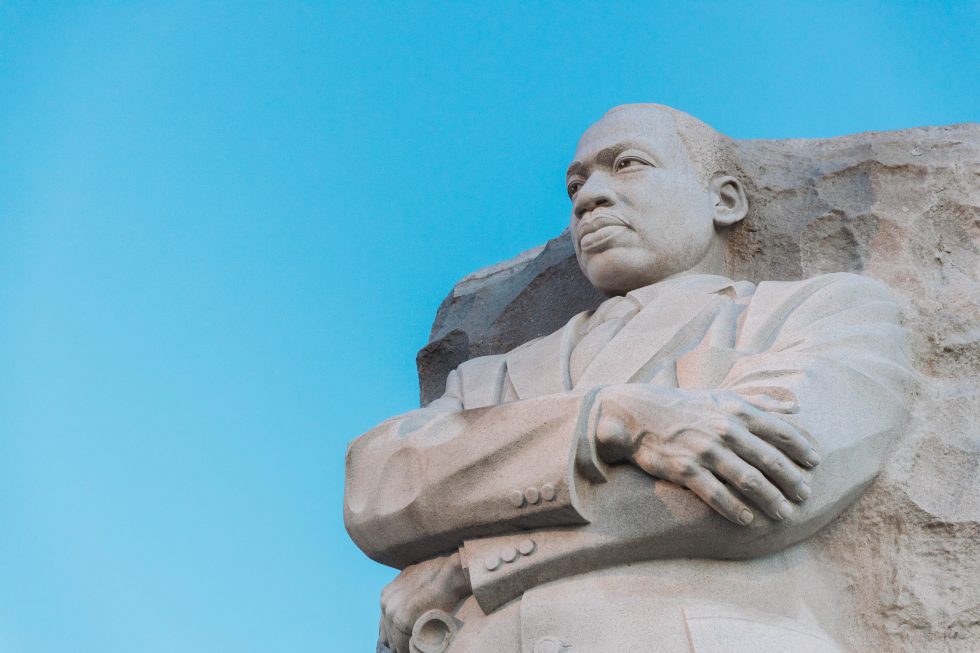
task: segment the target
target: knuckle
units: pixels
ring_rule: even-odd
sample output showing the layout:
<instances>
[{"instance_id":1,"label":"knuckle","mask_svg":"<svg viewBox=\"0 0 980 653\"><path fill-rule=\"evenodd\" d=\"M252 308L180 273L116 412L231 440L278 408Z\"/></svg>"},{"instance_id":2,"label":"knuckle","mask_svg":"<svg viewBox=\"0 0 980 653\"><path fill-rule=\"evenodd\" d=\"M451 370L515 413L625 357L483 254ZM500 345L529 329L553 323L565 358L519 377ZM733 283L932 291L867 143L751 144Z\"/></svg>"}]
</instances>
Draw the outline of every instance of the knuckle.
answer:
<instances>
[{"instance_id":1,"label":"knuckle","mask_svg":"<svg viewBox=\"0 0 980 653\"><path fill-rule=\"evenodd\" d=\"M778 423L774 423L771 429L777 441L785 443L794 443L797 439L796 434L784 424Z\"/></svg>"},{"instance_id":2,"label":"knuckle","mask_svg":"<svg viewBox=\"0 0 980 653\"><path fill-rule=\"evenodd\" d=\"M733 430L736 424L735 420L731 417L718 415L711 418L706 421L706 431L712 435L719 438L723 438Z\"/></svg>"},{"instance_id":3,"label":"knuckle","mask_svg":"<svg viewBox=\"0 0 980 653\"><path fill-rule=\"evenodd\" d=\"M707 465L713 465L717 463L721 457L719 448L716 446L707 445L702 448L699 458L702 464Z\"/></svg>"},{"instance_id":4,"label":"knuckle","mask_svg":"<svg viewBox=\"0 0 980 653\"><path fill-rule=\"evenodd\" d=\"M650 455L646 450L641 448L632 454L632 459L635 464L642 469L648 470L656 467L656 458Z\"/></svg>"},{"instance_id":5,"label":"knuckle","mask_svg":"<svg viewBox=\"0 0 980 653\"><path fill-rule=\"evenodd\" d=\"M674 473L681 478L689 479L697 475L700 470L700 465L692 459L681 459L674 462Z\"/></svg>"},{"instance_id":6,"label":"knuckle","mask_svg":"<svg viewBox=\"0 0 980 653\"><path fill-rule=\"evenodd\" d=\"M734 400L730 409L730 413L742 419L747 419L753 416L756 412L755 408L743 400L739 399L740 400Z\"/></svg>"},{"instance_id":7,"label":"knuckle","mask_svg":"<svg viewBox=\"0 0 980 653\"><path fill-rule=\"evenodd\" d=\"M724 510L728 511L730 502L727 495L722 489L712 491L709 497L709 503L712 505Z\"/></svg>"},{"instance_id":8,"label":"knuckle","mask_svg":"<svg viewBox=\"0 0 980 653\"><path fill-rule=\"evenodd\" d=\"M771 454L766 454L760 460L760 464L765 470L774 471L781 469L782 463L779 457Z\"/></svg>"},{"instance_id":9,"label":"knuckle","mask_svg":"<svg viewBox=\"0 0 980 653\"><path fill-rule=\"evenodd\" d=\"M723 404L722 404L726 411L733 415L744 417L751 411L751 405L739 396L731 392L728 392L723 395Z\"/></svg>"},{"instance_id":10,"label":"knuckle","mask_svg":"<svg viewBox=\"0 0 980 653\"><path fill-rule=\"evenodd\" d=\"M792 423L785 418L775 418L777 419L783 433L788 440L800 443L804 443L805 439L803 435L803 432Z\"/></svg>"},{"instance_id":11,"label":"knuckle","mask_svg":"<svg viewBox=\"0 0 980 653\"><path fill-rule=\"evenodd\" d=\"M752 474L747 474L739 479L738 486L740 491L746 494L754 494L758 492L760 488L761 482L760 478L756 475Z\"/></svg>"},{"instance_id":12,"label":"knuckle","mask_svg":"<svg viewBox=\"0 0 980 653\"><path fill-rule=\"evenodd\" d=\"M694 437L690 439L690 450L699 457L703 456L707 452L712 449L715 439L702 436L700 437Z\"/></svg>"}]
</instances>

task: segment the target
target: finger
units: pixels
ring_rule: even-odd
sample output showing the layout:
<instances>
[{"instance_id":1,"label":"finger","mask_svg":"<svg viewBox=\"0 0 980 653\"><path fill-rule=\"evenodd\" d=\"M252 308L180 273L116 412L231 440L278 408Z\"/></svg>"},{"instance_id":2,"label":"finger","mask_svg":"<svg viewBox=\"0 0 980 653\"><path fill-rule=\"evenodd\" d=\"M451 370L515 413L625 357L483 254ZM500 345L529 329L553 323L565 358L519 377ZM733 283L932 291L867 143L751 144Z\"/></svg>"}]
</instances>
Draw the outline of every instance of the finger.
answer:
<instances>
[{"instance_id":1,"label":"finger","mask_svg":"<svg viewBox=\"0 0 980 653\"><path fill-rule=\"evenodd\" d=\"M719 477L724 479L742 495L774 519L780 521L789 516L792 511L791 506L778 488L757 469L730 450L723 449L713 456L709 467Z\"/></svg>"},{"instance_id":2,"label":"finger","mask_svg":"<svg viewBox=\"0 0 980 653\"><path fill-rule=\"evenodd\" d=\"M796 401L788 400L781 400L765 395L737 395L745 401L759 409L768 412L788 414L794 414L799 412L799 405Z\"/></svg>"},{"instance_id":3,"label":"finger","mask_svg":"<svg viewBox=\"0 0 980 653\"><path fill-rule=\"evenodd\" d=\"M753 512L722 483L710 473L705 470L698 474L684 479L684 485L714 510L727 519L738 525L745 526L751 523L754 518Z\"/></svg>"},{"instance_id":4,"label":"finger","mask_svg":"<svg viewBox=\"0 0 980 653\"><path fill-rule=\"evenodd\" d=\"M409 653L409 643L411 635L410 631L406 633L395 622L391 622L388 626L387 630L389 635L389 648L395 653Z\"/></svg>"},{"instance_id":5,"label":"finger","mask_svg":"<svg viewBox=\"0 0 980 653\"><path fill-rule=\"evenodd\" d=\"M786 498L799 502L811 497L812 492L801 470L782 452L741 426L735 426L730 429L726 442L732 451L778 486Z\"/></svg>"},{"instance_id":6,"label":"finger","mask_svg":"<svg viewBox=\"0 0 980 653\"><path fill-rule=\"evenodd\" d=\"M819 464L820 458L816 451L800 431L786 420L745 403L739 416L743 419L748 430L777 448L801 465L810 468Z\"/></svg>"}]
</instances>

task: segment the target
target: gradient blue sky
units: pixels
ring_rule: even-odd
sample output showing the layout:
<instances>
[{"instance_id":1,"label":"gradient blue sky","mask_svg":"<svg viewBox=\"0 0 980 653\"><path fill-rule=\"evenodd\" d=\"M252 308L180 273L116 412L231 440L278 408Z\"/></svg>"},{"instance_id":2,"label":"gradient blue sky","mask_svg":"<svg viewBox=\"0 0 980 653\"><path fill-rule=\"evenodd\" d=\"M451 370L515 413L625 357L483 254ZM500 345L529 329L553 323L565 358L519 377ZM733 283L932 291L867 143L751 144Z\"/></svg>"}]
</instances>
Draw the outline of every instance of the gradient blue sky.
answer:
<instances>
[{"instance_id":1,"label":"gradient blue sky","mask_svg":"<svg viewBox=\"0 0 980 653\"><path fill-rule=\"evenodd\" d=\"M425 343L434 310L459 276L540 243L562 230L568 212L562 175L579 133L608 108L629 101L656 101L687 110L734 137L824 136L980 119L978 3L852 2L384 3L0 2L0 652L132 653L374 651L379 590L395 573L364 558L346 538L341 516L344 449L352 437L418 402L413 354Z\"/></svg>"}]
</instances>

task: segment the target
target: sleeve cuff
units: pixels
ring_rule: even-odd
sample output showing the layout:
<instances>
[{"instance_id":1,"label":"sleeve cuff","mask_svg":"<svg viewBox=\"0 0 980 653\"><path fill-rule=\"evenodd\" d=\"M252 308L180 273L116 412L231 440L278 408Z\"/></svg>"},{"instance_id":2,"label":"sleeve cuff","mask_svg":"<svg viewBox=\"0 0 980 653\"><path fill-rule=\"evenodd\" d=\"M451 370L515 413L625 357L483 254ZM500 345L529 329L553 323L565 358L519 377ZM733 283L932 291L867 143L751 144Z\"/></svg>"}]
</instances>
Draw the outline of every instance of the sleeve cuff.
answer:
<instances>
[{"instance_id":1,"label":"sleeve cuff","mask_svg":"<svg viewBox=\"0 0 980 653\"><path fill-rule=\"evenodd\" d=\"M583 399L580 416L576 426L576 442L575 467L579 474L589 481L595 483L605 483L608 478L607 470L608 466L599 458L596 446L596 434L601 414L601 401L597 401L597 396L605 386L600 386L590 390Z\"/></svg>"}]
</instances>

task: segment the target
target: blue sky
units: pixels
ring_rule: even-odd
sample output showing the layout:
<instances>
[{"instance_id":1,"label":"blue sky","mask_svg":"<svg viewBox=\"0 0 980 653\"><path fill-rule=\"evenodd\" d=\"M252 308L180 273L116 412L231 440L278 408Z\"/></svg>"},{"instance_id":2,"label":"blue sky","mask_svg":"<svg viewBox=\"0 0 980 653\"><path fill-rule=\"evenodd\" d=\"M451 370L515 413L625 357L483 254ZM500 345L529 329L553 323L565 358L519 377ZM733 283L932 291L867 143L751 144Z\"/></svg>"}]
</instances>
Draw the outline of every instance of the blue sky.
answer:
<instances>
[{"instance_id":1,"label":"blue sky","mask_svg":"<svg viewBox=\"0 0 980 653\"><path fill-rule=\"evenodd\" d=\"M980 4L963 3L830 2L570 3L0 2L0 587L0 648L4 653L374 651L379 590L395 573L364 558L347 539L342 522L343 454L349 439L417 403L414 352L425 343L434 311L457 278L559 234L568 216L562 177L579 133L612 105L651 100L686 110L736 138L808 137L971 121L980 119Z\"/></svg>"}]
</instances>

